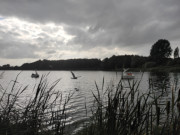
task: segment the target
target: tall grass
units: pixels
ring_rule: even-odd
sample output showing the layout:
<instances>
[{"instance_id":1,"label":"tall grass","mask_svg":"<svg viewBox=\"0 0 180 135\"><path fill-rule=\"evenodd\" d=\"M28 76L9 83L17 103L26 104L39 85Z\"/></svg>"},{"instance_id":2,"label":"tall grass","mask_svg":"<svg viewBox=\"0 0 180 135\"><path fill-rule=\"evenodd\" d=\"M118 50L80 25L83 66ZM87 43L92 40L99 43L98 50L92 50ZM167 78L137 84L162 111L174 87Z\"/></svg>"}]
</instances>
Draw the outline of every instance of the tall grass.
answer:
<instances>
[{"instance_id":1,"label":"tall grass","mask_svg":"<svg viewBox=\"0 0 180 135\"><path fill-rule=\"evenodd\" d=\"M120 80L118 84L105 88L104 77L100 88L95 81L95 85L96 91L92 92L94 99L94 105L92 109L92 116L84 129L75 134L80 135L153 135L176 135L180 134L180 90L178 90L178 95L176 99L175 92L178 88L174 85L171 89L171 98L164 103L161 102L163 95L167 93L166 87L162 86L160 91L155 90L154 85L151 79L149 81L149 86L148 91L140 92L139 88L141 81L132 80L134 81L126 80L127 86L124 84L124 80ZM49 85L47 80L47 76L43 74L34 94L25 102L21 103L20 96L27 90L28 86L21 88L16 87L18 76L16 77L10 90L0 87L1 91L0 98L0 135L62 135L67 134L66 129L66 107L68 103L73 95L73 93L69 93L64 99L62 93L56 90L55 86L59 83L60 79ZM87 108L86 103L84 108ZM167 85L166 83L162 85Z\"/></svg>"},{"instance_id":2,"label":"tall grass","mask_svg":"<svg viewBox=\"0 0 180 135\"><path fill-rule=\"evenodd\" d=\"M94 97L95 101L94 108L93 108L91 121L88 126L81 131L76 134L81 135L149 135L153 134L156 135L179 135L180 133L180 89L179 94L176 100L174 94L174 88L172 88L171 95L172 93L171 100L172 101L168 100L166 104L162 104L160 101L162 97L166 92L164 86L161 94L157 95L153 88L153 83L149 80L150 86L148 91L143 93L139 91L139 86L142 81L134 81L127 80L128 84L128 88L124 86L123 80L120 80L116 87L109 87L104 91L104 80L103 78L102 89L98 87L95 82L96 88L96 94L92 93ZM177 106L179 112L175 112Z\"/></svg>"},{"instance_id":3,"label":"tall grass","mask_svg":"<svg viewBox=\"0 0 180 135\"><path fill-rule=\"evenodd\" d=\"M67 98L63 99L63 94L58 91L55 90L55 87L60 80L61 79L59 79L52 84L50 85L48 84L46 75L43 75L41 78L39 83L36 89L35 94L32 94L30 98L26 101L26 104L22 104L20 100L21 95L26 91L28 86L27 86L23 88L15 89L15 87L17 83L18 75L16 78L13 82L13 84L10 91L6 89L1 88L0 101L0 135L55 135L61 135L65 134L65 130L66 112L65 113L67 103L68 103L73 93L69 93L66 97ZM11 94L14 93L16 94Z\"/></svg>"}]
</instances>

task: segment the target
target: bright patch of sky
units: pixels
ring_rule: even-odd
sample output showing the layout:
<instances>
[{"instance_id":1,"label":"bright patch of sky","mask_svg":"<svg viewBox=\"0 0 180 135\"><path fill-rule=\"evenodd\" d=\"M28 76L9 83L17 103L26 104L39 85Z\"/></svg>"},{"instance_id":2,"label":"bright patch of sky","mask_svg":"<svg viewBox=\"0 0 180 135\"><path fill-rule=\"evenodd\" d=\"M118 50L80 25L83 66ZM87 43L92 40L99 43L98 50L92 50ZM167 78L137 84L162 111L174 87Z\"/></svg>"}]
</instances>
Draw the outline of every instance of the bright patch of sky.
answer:
<instances>
[{"instance_id":1,"label":"bright patch of sky","mask_svg":"<svg viewBox=\"0 0 180 135\"><path fill-rule=\"evenodd\" d=\"M30 42L33 44L37 44L41 41L37 39L44 39L49 38L54 41L59 42L63 42L61 43L65 44L74 37L72 36L67 34L64 30L63 26L54 24L54 23L39 24L28 22L24 20L21 20L17 18L5 18L7 19L2 19L1 23L0 21L0 27L3 29L0 31L6 32L4 33L12 32L15 34L13 38L15 40L22 42Z\"/></svg>"},{"instance_id":2,"label":"bright patch of sky","mask_svg":"<svg viewBox=\"0 0 180 135\"><path fill-rule=\"evenodd\" d=\"M9 60L12 65L20 65L24 62L32 62L33 60L44 59L54 60L55 59L60 59L83 58L102 58L109 57L113 55L124 54L130 54L134 53L125 49L124 52L122 49L110 47L105 48L96 46L87 50L83 50L82 45L78 44L73 44L73 39L76 38L76 35L71 35L66 32L64 28L66 25L55 24L51 22L43 24L41 23L35 23L24 20L14 17L5 17L7 18L0 21L0 37L1 45L0 43L1 49L1 65L6 64ZM81 30L85 32L91 28L87 27ZM92 38L95 38L96 35L92 35ZM16 46L17 44L17 48L15 48Z\"/></svg>"}]
</instances>

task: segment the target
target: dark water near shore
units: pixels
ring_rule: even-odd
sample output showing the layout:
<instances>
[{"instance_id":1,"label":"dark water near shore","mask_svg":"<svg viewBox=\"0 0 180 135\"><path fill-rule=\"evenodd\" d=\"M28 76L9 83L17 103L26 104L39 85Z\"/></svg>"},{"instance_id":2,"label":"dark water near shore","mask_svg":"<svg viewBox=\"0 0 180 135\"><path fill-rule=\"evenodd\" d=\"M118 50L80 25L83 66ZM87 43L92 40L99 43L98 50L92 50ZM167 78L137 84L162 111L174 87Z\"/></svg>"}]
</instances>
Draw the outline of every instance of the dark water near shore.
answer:
<instances>
[{"instance_id":1,"label":"dark water near shore","mask_svg":"<svg viewBox=\"0 0 180 135\"><path fill-rule=\"evenodd\" d=\"M61 79L55 88L57 91L61 91L63 93L64 99L69 92L73 92L74 94L67 107L67 123L72 129L76 127L80 122L85 120L89 116L91 116L91 107L93 103L94 99L92 93L96 91L95 81L101 90L103 79L104 76L105 82L104 91L109 86L116 86L119 81L120 81L121 77L121 72L96 71L73 71L76 75L81 77L77 79L71 79L72 75L69 71L38 71L39 75L41 76L45 74L49 74L47 78L49 84L51 84L58 79ZM152 73L146 72L144 73L134 72L135 78L134 80L141 81L139 88L139 92L143 93L147 92L149 88L149 80L152 80L154 89L158 93L162 92L161 91L165 86L166 92L162 98L162 102L171 99L171 91L173 87L176 94L180 86L180 73ZM4 74L2 79L0 79L1 89L9 89L12 87L13 81L19 73L20 73L17 80L16 88L28 86L26 91L24 93L22 99L32 96L34 89L40 81L40 78L36 79L30 77L33 71L22 71L24 72L16 71L6 71ZM127 80L123 80L123 85L128 86ZM86 109L85 105L87 107L87 111ZM142 76L142 81L141 79Z\"/></svg>"}]
</instances>

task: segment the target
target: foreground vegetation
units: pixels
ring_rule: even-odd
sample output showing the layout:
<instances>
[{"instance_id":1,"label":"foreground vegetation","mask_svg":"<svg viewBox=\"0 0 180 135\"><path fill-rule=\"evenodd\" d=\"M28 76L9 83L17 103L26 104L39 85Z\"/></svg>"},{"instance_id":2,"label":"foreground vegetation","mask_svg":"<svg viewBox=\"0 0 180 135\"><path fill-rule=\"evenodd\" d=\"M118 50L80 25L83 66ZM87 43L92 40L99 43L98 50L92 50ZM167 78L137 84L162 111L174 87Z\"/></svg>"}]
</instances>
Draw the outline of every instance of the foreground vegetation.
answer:
<instances>
[{"instance_id":1,"label":"foreground vegetation","mask_svg":"<svg viewBox=\"0 0 180 135\"><path fill-rule=\"evenodd\" d=\"M154 90L152 80L149 80L150 85L148 93L140 93L138 88L140 83L139 81L134 81L132 82L128 81L130 87L126 91L123 85L123 81L121 80L116 88L110 87L109 86L108 91L103 92L105 94L99 94L104 90L97 87L97 95L93 94L95 99L94 109L93 113L93 117L91 118L91 122L87 125L85 125L85 128L77 133L77 135L136 135L152 135L150 134L157 135L179 135L180 133L180 89L178 93L177 99L175 99L175 92L178 87L172 88L171 94L171 98L163 103L162 102L163 94L167 93L166 88L162 86L158 93Z\"/></svg>"},{"instance_id":2,"label":"foreground vegetation","mask_svg":"<svg viewBox=\"0 0 180 135\"><path fill-rule=\"evenodd\" d=\"M66 97L67 98L63 100L62 95L59 91L55 91L55 87L56 85L60 80L55 81L52 85L48 85L47 78L46 74L42 76L40 81L36 89L35 94L31 94L31 96L27 99L20 99L22 94L27 90L27 86L24 88L16 88L17 78L13 81L13 84L11 89L10 90L4 89L1 85L0 102L0 135L63 135L65 131L66 109L66 105L69 101L73 93L69 93Z\"/></svg>"},{"instance_id":3,"label":"foreground vegetation","mask_svg":"<svg viewBox=\"0 0 180 135\"><path fill-rule=\"evenodd\" d=\"M91 109L92 111L92 115L88 121L89 122L84 123L84 128L76 133L76 135L146 135L150 134L159 135L180 135L180 90L174 85L169 92L165 86L164 88L165 82L157 91L154 87L153 80L149 79L149 86L148 91L140 91L139 88L141 81L129 80L125 80L127 85L124 84L124 80L120 80L117 85L111 85L106 88L104 86L104 78L100 88L95 82L96 91L92 92L94 99L94 104ZM27 87L23 88L17 88L16 85L18 76L14 81L10 91L1 87L0 102L0 135L64 135L69 133L66 130L66 106L73 95L73 93L69 93L64 100L61 92L55 90L55 86L60 80L55 81L52 85L49 86L45 74L41 79L37 87L34 95L32 94L26 101L20 102L21 95L26 91ZM167 94L172 96L164 101L162 97ZM176 97L175 93L179 93Z\"/></svg>"}]
</instances>

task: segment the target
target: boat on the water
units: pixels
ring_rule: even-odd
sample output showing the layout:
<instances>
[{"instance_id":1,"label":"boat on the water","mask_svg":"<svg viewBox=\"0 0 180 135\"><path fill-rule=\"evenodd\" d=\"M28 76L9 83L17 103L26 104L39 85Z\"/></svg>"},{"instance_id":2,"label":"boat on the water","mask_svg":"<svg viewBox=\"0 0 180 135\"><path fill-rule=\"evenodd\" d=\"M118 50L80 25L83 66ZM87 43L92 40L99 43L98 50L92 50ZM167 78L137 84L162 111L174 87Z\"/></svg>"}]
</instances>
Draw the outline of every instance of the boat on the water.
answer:
<instances>
[{"instance_id":1,"label":"boat on the water","mask_svg":"<svg viewBox=\"0 0 180 135\"><path fill-rule=\"evenodd\" d=\"M33 72L31 75L32 78L39 78L39 73L38 75L37 71L35 71L35 75Z\"/></svg>"},{"instance_id":2,"label":"boat on the water","mask_svg":"<svg viewBox=\"0 0 180 135\"><path fill-rule=\"evenodd\" d=\"M127 73L128 69L123 69L122 75L122 79L134 79L136 77L132 74L134 73L128 72Z\"/></svg>"}]
</instances>

